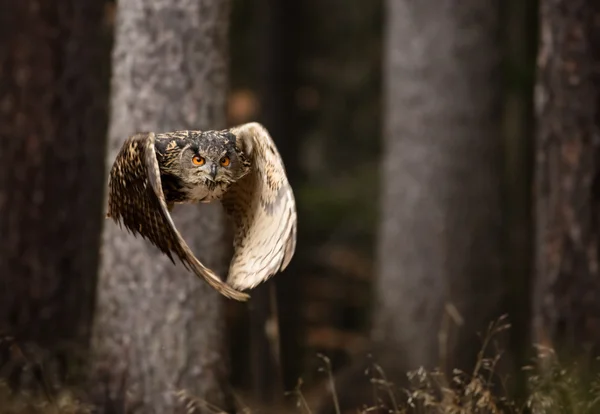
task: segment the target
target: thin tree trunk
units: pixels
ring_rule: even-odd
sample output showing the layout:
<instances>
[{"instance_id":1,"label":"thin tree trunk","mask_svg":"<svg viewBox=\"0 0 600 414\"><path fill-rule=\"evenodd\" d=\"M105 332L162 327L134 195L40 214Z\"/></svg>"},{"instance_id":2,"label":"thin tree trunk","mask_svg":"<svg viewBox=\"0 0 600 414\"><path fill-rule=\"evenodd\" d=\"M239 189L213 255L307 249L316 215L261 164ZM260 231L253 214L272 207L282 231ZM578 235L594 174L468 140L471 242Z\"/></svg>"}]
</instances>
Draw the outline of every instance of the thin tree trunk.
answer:
<instances>
[{"instance_id":1,"label":"thin tree trunk","mask_svg":"<svg viewBox=\"0 0 600 414\"><path fill-rule=\"evenodd\" d=\"M292 186L298 183L298 151L297 128L294 93L297 86L296 71L298 20L298 3L275 0L263 0L257 3L257 8L261 59L259 59L259 85L261 108L261 122L268 128L275 140L286 163L286 170ZM298 274L293 264L282 275L257 288L250 306L250 336L252 347L252 382L254 395L265 403L281 402L284 396L284 391L293 388L299 375L301 358L298 292ZM267 327L274 324L278 327L275 335Z\"/></svg>"},{"instance_id":2,"label":"thin tree trunk","mask_svg":"<svg viewBox=\"0 0 600 414\"><path fill-rule=\"evenodd\" d=\"M540 48L538 56L538 80L535 93L538 128L536 146L535 184L536 256L534 307L534 333L536 342L562 350L576 351L585 365L593 361L598 354L600 342L600 276L599 271L600 191L599 158L600 138L598 104L600 97L600 3L590 0L556 1L540 0Z\"/></svg>"},{"instance_id":3,"label":"thin tree trunk","mask_svg":"<svg viewBox=\"0 0 600 414\"><path fill-rule=\"evenodd\" d=\"M107 101L109 44L107 33L103 31L103 2L86 0L47 2L1 0L0 5L0 139L2 145L0 153L0 332L11 334L24 341L32 341L52 351L63 346L69 346L69 353L74 354L72 346L85 349L89 343L100 243L105 139L107 120Z\"/></svg>"},{"instance_id":4,"label":"thin tree trunk","mask_svg":"<svg viewBox=\"0 0 600 414\"><path fill-rule=\"evenodd\" d=\"M510 352L508 356L513 357L515 370L512 381L508 385L521 397L525 397L526 387L525 372L520 368L530 363L531 351L531 291L533 268L533 215L532 206L534 126L533 90L535 81L535 65L537 46L537 0L511 0L503 3L503 37L505 50L504 79L504 136L506 147L505 179L506 191L502 204L505 209L506 261L507 309L510 315Z\"/></svg>"},{"instance_id":5,"label":"thin tree trunk","mask_svg":"<svg viewBox=\"0 0 600 414\"><path fill-rule=\"evenodd\" d=\"M442 367L448 369L471 365L480 343L475 333L485 331L487 324L499 316L499 304L503 294L501 279L501 184L502 162L499 67L499 1L430 1L388 0L387 5L386 53L384 69L385 116L382 179L382 214L378 252L379 276L376 288L377 302L373 340L392 349L403 369ZM455 307L460 317L453 320L448 309ZM458 338L451 333L459 329Z\"/></svg>"},{"instance_id":6,"label":"thin tree trunk","mask_svg":"<svg viewBox=\"0 0 600 414\"><path fill-rule=\"evenodd\" d=\"M174 265L145 240L136 239L107 220L105 228L95 336L96 363L99 369L108 375L112 387L124 378L124 388L129 394L127 405L133 412L158 413L185 412L185 407L177 401L173 393L184 389L197 398L227 410L226 387L228 364L224 344L223 299L205 283L199 280L180 264ZM110 141L107 163L111 164L123 141L132 133L145 130L166 131L181 129L215 129L225 127L225 110L228 69L227 42L230 2L221 0L197 0L165 1L123 0L118 2L112 90L112 120L109 137ZM200 260L224 274L229 251L224 230L225 223L219 205L176 207L173 213L174 221Z\"/></svg>"}]
</instances>

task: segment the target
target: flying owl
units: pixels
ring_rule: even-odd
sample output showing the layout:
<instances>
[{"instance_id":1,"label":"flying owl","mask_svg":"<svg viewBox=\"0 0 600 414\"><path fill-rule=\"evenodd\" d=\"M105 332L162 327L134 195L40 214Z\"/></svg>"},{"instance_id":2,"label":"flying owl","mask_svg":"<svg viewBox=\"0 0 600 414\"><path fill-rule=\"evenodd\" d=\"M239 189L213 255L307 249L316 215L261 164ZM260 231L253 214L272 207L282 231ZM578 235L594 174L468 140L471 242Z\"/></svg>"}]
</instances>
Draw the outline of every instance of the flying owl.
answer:
<instances>
[{"instance_id":1,"label":"flying owl","mask_svg":"<svg viewBox=\"0 0 600 414\"><path fill-rule=\"evenodd\" d=\"M108 209L107 216L136 235L140 235L156 246L173 261L173 252L185 266L226 297L242 301L250 297L241 290L250 289L287 267L295 251L297 224L295 199L287 178L283 162L274 143L267 130L258 123L253 122L224 130L197 131L189 130L164 133L139 133L128 138L117 155L109 175ZM170 214L175 204L207 202L220 200L234 228L234 254L230 264L226 283L197 259L175 226Z\"/></svg>"}]
</instances>

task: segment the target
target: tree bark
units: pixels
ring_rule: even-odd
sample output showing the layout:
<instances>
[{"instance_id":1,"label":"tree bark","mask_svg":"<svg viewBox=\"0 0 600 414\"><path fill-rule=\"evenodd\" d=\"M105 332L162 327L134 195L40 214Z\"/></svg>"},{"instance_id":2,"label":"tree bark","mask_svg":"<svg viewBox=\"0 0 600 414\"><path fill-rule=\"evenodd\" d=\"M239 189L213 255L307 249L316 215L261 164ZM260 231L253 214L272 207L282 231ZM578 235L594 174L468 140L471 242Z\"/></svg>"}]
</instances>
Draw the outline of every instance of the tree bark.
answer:
<instances>
[{"instance_id":1,"label":"tree bark","mask_svg":"<svg viewBox=\"0 0 600 414\"><path fill-rule=\"evenodd\" d=\"M382 205L378 253L379 277L376 287L375 323L372 335L375 342L393 351L399 371L423 367L462 368L472 365L480 343L475 333L485 333L486 325L497 317L503 293L501 278L501 186L502 162L499 67L499 1L466 1L421 2L388 0L387 5L387 26L385 36L384 87L384 136L381 201ZM441 322L448 319L447 306L455 307L460 316L454 323L464 321L461 327ZM458 336L444 339L444 332L458 330Z\"/></svg>"},{"instance_id":2,"label":"tree bark","mask_svg":"<svg viewBox=\"0 0 600 414\"><path fill-rule=\"evenodd\" d=\"M535 218L536 230L534 314L534 333L536 342L562 350L576 351L583 361L591 363L599 352L600 336L600 276L599 272L600 190L600 145L598 104L600 96L600 5L592 0L556 1L540 0L540 47L538 55L538 78L535 94L537 125L535 172Z\"/></svg>"},{"instance_id":3,"label":"tree bark","mask_svg":"<svg viewBox=\"0 0 600 414\"><path fill-rule=\"evenodd\" d=\"M2 144L0 161L0 332L16 335L19 340L34 342L52 352L63 346L86 348L89 343L100 245L105 138L107 121L107 101L109 45L107 31L103 30L103 2L86 0L47 2L1 0L0 6L0 136Z\"/></svg>"},{"instance_id":4,"label":"tree bark","mask_svg":"<svg viewBox=\"0 0 600 414\"><path fill-rule=\"evenodd\" d=\"M196 398L226 409L227 356L224 351L223 298L179 264L175 265L145 240L135 238L108 220L105 225L94 344L98 369L107 374L110 386L125 378L121 398L126 390L129 395L127 404L131 412L150 413L184 412L186 407L175 399L174 392L185 389ZM146 1L142 0L123 0L118 3L115 46L113 61L112 108L107 164L111 164L123 141L132 133L145 130L166 131L181 129L224 129L228 65L228 35L229 1L217 0ZM201 261L223 274L226 270L226 260L230 252L224 230L225 223L219 205L175 207L173 220Z\"/></svg>"}]
</instances>

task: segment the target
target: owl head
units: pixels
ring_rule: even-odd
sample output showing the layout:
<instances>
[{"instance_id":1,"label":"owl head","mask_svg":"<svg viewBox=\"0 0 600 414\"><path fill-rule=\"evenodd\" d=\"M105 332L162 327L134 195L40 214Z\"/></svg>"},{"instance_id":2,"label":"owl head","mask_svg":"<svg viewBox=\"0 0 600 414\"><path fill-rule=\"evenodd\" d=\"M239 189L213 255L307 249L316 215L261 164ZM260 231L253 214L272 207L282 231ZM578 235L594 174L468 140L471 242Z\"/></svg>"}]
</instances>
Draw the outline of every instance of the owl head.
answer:
<instances>
[{"instance_id":1,"label":"owl head","mask_svg":"<svg viewBox=\"0 0 600 414\"><path fill-rule=\"evenodd\" d=\"M158 134L156 144L158 156L163 158L160 163L162 168L172 175L177 177L184 185L189 186L205 185L210 189L219 186L228 185L240 179L249 171L249 163L243 152L236 145L235 135L227 131L182 131L169 134L168 139L162 139Z\"/></svg>"}]
</instances>

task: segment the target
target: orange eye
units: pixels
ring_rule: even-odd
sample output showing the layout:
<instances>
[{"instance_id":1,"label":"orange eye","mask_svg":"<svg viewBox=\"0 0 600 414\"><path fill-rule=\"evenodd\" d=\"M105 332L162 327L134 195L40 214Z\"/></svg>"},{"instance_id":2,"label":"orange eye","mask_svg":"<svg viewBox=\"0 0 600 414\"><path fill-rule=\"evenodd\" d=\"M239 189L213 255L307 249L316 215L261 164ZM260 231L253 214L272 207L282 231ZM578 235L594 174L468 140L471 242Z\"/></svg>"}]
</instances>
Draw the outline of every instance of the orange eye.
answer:
<instances>
[{"instance_id":1,"label":"orange eye","mask_svg":"<svg viewBox=\"0 0 600 414\"><path fill-rule=\"evenodd\" d=\"M195 155L192 159L193 164L199 166L201 166L205 164L205 159L202 157Z\"/></svg>"},{"instance_id":2,"label":"orange eye","mask_svg":"<svg viewBox=\"0 0 600 414\"><path fill-rule=\"evenodd\" d=\"M222 166L226 167L230 165L230 158L228 156L224 156L226 157L221 158L220 162Z\"/></svg>"}]
</instances>

